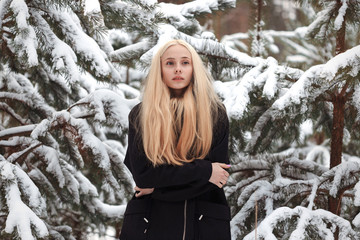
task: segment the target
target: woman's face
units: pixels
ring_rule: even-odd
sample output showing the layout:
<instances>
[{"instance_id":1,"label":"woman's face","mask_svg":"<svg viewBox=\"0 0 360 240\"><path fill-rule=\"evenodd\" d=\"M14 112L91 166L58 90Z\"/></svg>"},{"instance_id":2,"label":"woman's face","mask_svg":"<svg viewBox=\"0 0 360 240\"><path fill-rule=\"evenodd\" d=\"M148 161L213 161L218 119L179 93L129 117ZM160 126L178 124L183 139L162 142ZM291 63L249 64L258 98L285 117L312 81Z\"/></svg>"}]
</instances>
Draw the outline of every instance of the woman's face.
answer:
<instances>
[{"instance_id":1,"label":"woman's face","mask_svg":"<svg viewBox=\"0 0 360 240\"><path fill-rule=\"evenodd\" d=\"M193 67L191 55L187 48L181 45L177 44L169 47L163 54L161 58L161 68L162 78L164 82L169 88L172 95L176 97L182 96L190 82L192 78L193 74Z\"/></svg>"}]
</instances>

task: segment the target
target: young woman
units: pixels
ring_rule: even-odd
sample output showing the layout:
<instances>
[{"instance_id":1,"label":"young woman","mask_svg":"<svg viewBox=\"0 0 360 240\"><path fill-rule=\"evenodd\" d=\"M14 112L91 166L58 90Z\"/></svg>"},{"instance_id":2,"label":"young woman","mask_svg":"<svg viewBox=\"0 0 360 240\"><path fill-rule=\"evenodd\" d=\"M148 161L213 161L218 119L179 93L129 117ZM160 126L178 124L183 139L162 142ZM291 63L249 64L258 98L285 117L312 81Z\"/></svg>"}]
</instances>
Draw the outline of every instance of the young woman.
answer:
<instances>
[{"instance_id":1,"label":"young woman","mask_svg":"<svg viewBox=\"0 0 360 240\"><path fill-rule=\"evenodd\" d=\"M197 239L214 240L230 240L230 211L222 188L226 184L229 174L226 170L229 166L228 151L228 138L229 124L225 109L214 91L211 78L195 50L186 42L179 40L173 40L166 43L157 53L154 57L144 87L142 102L133 108L129 115L128 147L125 159L125 163L131 172L136 184L136 193L132 200L128 203L120 236L120 240L193 240Z\"/></svg>"}]
</instances>

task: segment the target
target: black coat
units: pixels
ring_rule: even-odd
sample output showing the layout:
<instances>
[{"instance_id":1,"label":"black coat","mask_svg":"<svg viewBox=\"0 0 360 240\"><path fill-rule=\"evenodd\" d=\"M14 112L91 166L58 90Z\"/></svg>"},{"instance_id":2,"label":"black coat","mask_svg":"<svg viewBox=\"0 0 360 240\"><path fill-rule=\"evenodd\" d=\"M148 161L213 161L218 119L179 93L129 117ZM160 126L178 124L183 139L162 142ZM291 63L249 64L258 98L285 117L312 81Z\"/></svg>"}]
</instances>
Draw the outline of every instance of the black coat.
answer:
<instances>
[{"instance_id":1,"label":"black coat","mask_svg":"<svg viewBox=\"0 0 360 240\"><path fill-rule=\"evenodd\" d=\"M219 114L214 125L212 146L209 153L205 159L196 159L190 163L186 163L182 166L164 165L153 167L144 152L139 127L138 117L140 108L140 104L133 108L129 115L128 149L125 158L125 163L131 172L137 186L141 188L155 188L154 193L138 198L134 197L128 203L120 236L120 240L139 240L143 239L150 240L230 240L230 211L223 190L208 181L212 172L211 162L229 163L228 152L229 121L225 109L219 108Z\"/></svg>"}]
</instances>

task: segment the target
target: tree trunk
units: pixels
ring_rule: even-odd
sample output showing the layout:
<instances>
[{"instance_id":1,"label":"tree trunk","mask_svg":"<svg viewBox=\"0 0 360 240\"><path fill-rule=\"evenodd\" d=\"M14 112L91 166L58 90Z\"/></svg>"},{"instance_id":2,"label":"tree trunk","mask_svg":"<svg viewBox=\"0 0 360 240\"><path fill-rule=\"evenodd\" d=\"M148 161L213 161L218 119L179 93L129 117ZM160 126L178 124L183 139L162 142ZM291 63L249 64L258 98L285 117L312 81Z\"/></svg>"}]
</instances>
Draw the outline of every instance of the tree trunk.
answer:
<instances>
[{"instance_id":1,"label":"tree trunk","mask_svg":"<svg viewBox=\"0 0 360 240\"><path fill-rule=\"evenodd\" d=\"M221 39L222 35L223 35L221 30L222 28L222 20L221 22L223 14L221 11L218 11L214 14L213 19L213 26L215 37L219 40Z\"/></svg>"},{"instance_id":2,"label":"tree trunk","mask_svg":"<svg viewBox=\"0 0 360 240\"><path fill-rule=\"evenodd\" d=\"M261 20L262 4L262 0L257 0L257 26L256 33L257 31L256 39L259 45L261 38L260 34L262 29L261 28ZM255 55L256 57L260 57L261 53L260 55L259 48L257 52Z\"/></svg>"},{"instance_id":3,"label":"tree trunk","mask_svg":"<svg viewBox=\"0 0 360 240\"><path fill-rule=\"evenodd\" d=\"M345 112L345 107L346 99L345 95L347 84L345 84L344 88L340 91L336 88L332 101L333 105L333 122L331 132L331 145L330 164L330 168L332 168L340 164L341 164L342 153L343 143L343 134L345 118L344 114ZM345 29L346 31L345 22L345 18L341 28L337 33L336 39L336 43L335 56L345 51ZM340 215L341 207L341 197L339 193L334 197L329 196L328 203L328 210L336 215ZM337 228L334 234L334 239L339 240L339 228ZM341 0L337 0L338 10L342 5Z\"/></svg>"}]
</instances>

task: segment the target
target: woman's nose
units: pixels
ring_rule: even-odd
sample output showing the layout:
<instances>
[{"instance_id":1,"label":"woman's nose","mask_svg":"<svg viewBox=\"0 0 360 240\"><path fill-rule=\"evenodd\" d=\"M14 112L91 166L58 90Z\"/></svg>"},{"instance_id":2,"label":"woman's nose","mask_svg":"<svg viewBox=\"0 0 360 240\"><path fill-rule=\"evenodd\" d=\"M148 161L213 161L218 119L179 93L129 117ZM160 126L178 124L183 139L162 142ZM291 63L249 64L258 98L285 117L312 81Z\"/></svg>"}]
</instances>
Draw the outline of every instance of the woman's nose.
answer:
<instances>
[{"instance_id":1,"label":"woman's nose","mask_svg":"<svg viewBox=\"0 0 360 240\"><path fill-rule=\"evenodd\" d=\"M175 73L181 73L181 68L178 64L175 69Z\"/></svg>"}]
</instances>

